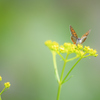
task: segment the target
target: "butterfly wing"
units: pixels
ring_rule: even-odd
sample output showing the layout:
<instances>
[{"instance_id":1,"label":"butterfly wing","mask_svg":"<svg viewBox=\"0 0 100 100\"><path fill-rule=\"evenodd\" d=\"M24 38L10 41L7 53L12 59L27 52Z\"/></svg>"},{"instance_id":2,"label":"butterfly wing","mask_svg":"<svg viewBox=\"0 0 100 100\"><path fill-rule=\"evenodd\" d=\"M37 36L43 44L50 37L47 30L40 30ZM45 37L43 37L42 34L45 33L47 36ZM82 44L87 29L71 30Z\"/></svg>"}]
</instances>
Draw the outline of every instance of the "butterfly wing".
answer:
<instances>
[{"instance_id":1,"label":"butterfly wing","mask_svg":"<svg viewBox=\"0 0 100 100\"><path fill-rule=\"evenodd\" d=\"M70 30L72 35L71 38L72 41L75 45L76 43L76 42L78 38L78 37L75 31L72 27L73 26L70 26Z\"/></svg>"},{"instance_id":2,"label":"butterfly wing","mask_svg":"<svg viewBox=\"0 0 100 100\"><path fill-rule=\"evenodd\" d=\"M73 36L71 36L71 39L74 44L76 44L77 39Z\"/></svg>"},{"instance_id":3,"label":"butterfly wing","mask_svg":"<svg viewBox=\"0 0 100 100\"><path fill-rule=\"evenodd\" d=\"M89 34L91 30L87 31L81 38L82 41L81 44L87 39L87 37Z\"/></svg>"},{"instance_id":4,"label":"butterfly wing","mask_svg":"<svg viewBox=\"0 0 100 100\"><path fill-rule=\"evenodd\" d=\"M72 27L73 26L70 26L70 30L73 37L74 36L77 40L78 38L78 37L75 31Z\"/></svg>"}]
</instances>

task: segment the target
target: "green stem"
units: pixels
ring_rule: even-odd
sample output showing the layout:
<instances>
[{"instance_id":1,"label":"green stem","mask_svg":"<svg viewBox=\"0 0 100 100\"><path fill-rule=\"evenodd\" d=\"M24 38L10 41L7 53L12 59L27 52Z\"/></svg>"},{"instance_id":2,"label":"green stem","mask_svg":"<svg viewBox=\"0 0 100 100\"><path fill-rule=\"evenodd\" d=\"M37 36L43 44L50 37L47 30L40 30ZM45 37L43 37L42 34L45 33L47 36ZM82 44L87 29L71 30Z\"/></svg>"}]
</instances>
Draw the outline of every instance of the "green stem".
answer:
<instances>
[{"instance_id":1,"label":"green stem","mask_svg":"<svg viewBox=\"0 0 100 100\"><path fill-rule=\"evenodd\" d=\"M63 84L70 73L78 63L82 58L80 58L69 71L63 80L62 82Z\"/></svg>"},{"instance_id":2,"label":"green stem","mask_svg":"<svg viewBox=\"0 0 100 100\"><path fill-rule=\"evenodd\" d=\"M1 98L1 94L0 96L0 100L3 100Z\"/></svg>"},{"instance_id":3,"label":"green stem","mask_svg":"<svg viewBox=\"0 0 100 100\"><path fill-rule=\"evenodd\" d=\"M63 82L62 83L62 84L68 81L69 81L69 78L70 80L73 76L74 75L71 76L66 80Z\"/></svg>"},{"instance_id":4,"label":"green stem","mask_svg":"<svg viewBox=\"0 0 100 100\"><path fill-rule=\"evenodd\" d=\"M70 59L67 60L67 62L68 62L77 58L79 57L77 56L75 57L74 57Z\"/></svg>"},{"instance_id":5,"label":"green stem","mask_svg":"<svg viewBox=\"0 0 100 100\"><path fill-rule=\"evenodd\" d=\"M61 84L59 84L58 89L57 100L59 100L61 88Z\"/></svg>"},{"instance_id":6,"label":"green stem","mask_svg":"<svg viewBox=\"0 0 100 100\"><path fill-rule=\"evenodd\" d=\"M90 57L89 56L91 55L87 55L82 58Z\"/></svg>"},{"instance_id":7,"label":"green stem","mask_svg":"<svg viewBox=\"0 0 100 100\"><path fill-rule=\"evenodd\" d=\"M59 100L60 96L60 93L62 84L62 80L65 68L67 61L68 55L67 53L66 59L64 61L63 69L62 70L61 77L59 83L57 96L57 100Z\"/></svg>"},{"instance_id":8,"label":"green stem","mask_svg":"<svg viewBox=\"0 0 100 100\"><path fill-rule=\"evenodd\" d=\"M56 52L52 51L53 56L53 60L55 72L58 83L60 82L60 80L57 67L56 60Z\"/></svg>"},{"instance_id":9,"label":"green stem","mask_svg":"<svg viewBox=\"0 0 100 100\"><path fill-rule=\"evenodd\" d=\"M65 59L63 57L59 52L58 54L64 61Z\"/></svg>"},{"instance_id":10,"label":"green stem","mask_svg":"<svg viewBox=\"0 0 100 100\"><path fill-rule=\"evenodd\" d=\"M5 91L6 87L1 91L0 95Z\"/></svg>"},{"instance_id":11,"label":"green stem","mask_svg":"<svg viewBox=\"0 0 100 100\"><path fill-rule=\"evenodd\" d=\"M66 59L65 59L62 71L60 81L62 81L63 76L65 68L67 61L66 63L68 56L68 55L67 53Z\"/></svg>"}]
</instances>

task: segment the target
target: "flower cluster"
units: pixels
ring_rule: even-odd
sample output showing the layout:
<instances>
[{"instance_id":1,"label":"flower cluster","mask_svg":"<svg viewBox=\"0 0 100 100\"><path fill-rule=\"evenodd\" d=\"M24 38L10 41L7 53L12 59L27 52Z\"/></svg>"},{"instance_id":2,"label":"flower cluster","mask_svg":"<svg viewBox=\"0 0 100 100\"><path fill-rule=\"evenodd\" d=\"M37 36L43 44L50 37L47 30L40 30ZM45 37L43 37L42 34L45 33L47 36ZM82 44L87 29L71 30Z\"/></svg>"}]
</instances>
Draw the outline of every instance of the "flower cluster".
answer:
<instances>
[{"instance_id":1,"label":"flower cluster","mask_svg":"<svg viewBox=\"0 0 100 100\"><path fill-rule=\"evenodd\" d=\"M88 46L84 46L83 48L83 45L79 44L76 46L75 44L67 43L62 44L64 45L58 46L60 45L56 42L55 41L53 42L50 40L49 40L45 42L45 45L51 50L56 52L57 53L65 53L69 54L74 53L79 57L83 58L88 56L92 56L97 57L98 56L97 51L92 49Z\"/></svg>"},{"instance_id":2,"label":"flower cluster","mask_svg":"<svg viewBox=\"0 0 100 100\"><path fill-rule=\"evenodd\" d=\"M45 42L45 45L48 46L49 49L51 50L58 51L59 49L59 44L56 42L55 41L53 42L50 40L49 40Z\"/></svg>"}]
</instances>

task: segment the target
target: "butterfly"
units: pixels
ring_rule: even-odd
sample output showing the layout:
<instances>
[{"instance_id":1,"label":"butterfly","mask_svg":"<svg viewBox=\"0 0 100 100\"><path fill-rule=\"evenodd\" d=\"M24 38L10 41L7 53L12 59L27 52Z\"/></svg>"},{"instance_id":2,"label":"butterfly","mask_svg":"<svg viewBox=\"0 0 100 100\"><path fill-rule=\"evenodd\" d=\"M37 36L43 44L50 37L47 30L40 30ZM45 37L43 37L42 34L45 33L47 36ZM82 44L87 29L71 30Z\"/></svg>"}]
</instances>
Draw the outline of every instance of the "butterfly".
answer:
<instances>
[{"instance_id":1,"label":"butterfly","mask_svg":"<svg viewBox=\"0 0 100 100\"><path fill-rule=\"evenodd\" d=\"M78 36L75 31L72 27L73 26L70 26L71 36L72 34L71 38L72 42L77 45L78 44L82 44L87 38L87 37L89 34L91 30L87 31L81 38L78 38Z\"/></svg>"}]
</instances>

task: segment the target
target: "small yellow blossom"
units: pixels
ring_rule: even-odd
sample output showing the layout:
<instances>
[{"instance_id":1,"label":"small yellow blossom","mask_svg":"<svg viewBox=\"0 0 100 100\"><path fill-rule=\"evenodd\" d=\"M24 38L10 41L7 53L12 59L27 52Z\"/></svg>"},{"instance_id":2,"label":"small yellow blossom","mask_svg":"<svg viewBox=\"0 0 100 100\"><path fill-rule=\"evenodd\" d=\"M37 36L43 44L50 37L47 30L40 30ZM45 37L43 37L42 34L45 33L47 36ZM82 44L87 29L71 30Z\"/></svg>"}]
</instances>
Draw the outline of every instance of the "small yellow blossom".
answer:
<instances>
[{"instance_id":1,"label":"small yellow blossom","mask_svg":"<svg viewBox=\"0 0 100 100\"><path fill-rule=\"evenodd\" d=\"M55 41L53 42L50 40L49 40L45 42L45 45L50 49L56 51L59 49L59 44L56 42Z\"/></svg>"},{"instance_id":2,"label":"small yellow blossom","mask_svg":"<svg viewBox=\"0 0 100 100\"><path fill-rule=\"evenodd\" d=\"M51 45L53 43L51 42L53 41L49 40L45 42L45 45Z\"/></svg>"},{"instance_id":3,"label":"small yellow blossom","mask_svg":"<svg viewBox=\"0 0 100 100\"><path fill-rule=\"evenodd\" d=\"M77 46L79 50L83 49L83 45L79 44Z\"/></svg>"},{"instance_id":4,"label":"small yellow blossom","mask_svg":"<svg viewBox=\"0 0 100 100\"><path fill-rule=\"evenodd\" d=\"M94 57L97 57L98 55L99 54L95 54Z\"/></svg>"},{"instance_id":5,"label":"small yellow blossom","mask_svg":"<svg viewBox=\"0 0 100 100\"><path fill-rule=\"evenodd\" d=\"M64 43L64 46L66 50L66 53L70 53L69 54L74 52L75 46L74 44L68 43Z\"/></svg>"},{"instance_id":6,"label":"small yellow blossom","mask_svg":"<svg viewBox=\"0 0 100 100\"><path fill-rule=\"evenodd\" d=\"M11 84L9 83L11 82L8 82L4 83L4 86L7 88L9 88Z\"/></svg>"},{"instance_id":7,"label":"small yellow blossom","mask_svg":"<svg viewBox=\"0 0 100 100\"><path fill-rule=\"evenodd\" d=\"M53 43L52 41L52 47L51 45L52 50L53 50L57 51L59 48L59 44L58 43L54 41Z\"/></svg>"},{"instance_id":8,"label":"small yellow blossom","mask_svg":"<svg viewBox=\"0 0 100 100\"><path fill-rule=\"evenodd\" d=\"M97 52L95 49L94 51L95 55Z\"/></svg>"},{"instance_id":9,"label":"small yellow blossom","mask_svg":"<svg viewBox=\"0 0 100 100\"><path fill-rule=\"evenodd\" d=\"M83 57L85 53L82 51L79 52L80 57Z\"/></svg>"},{"instance_id":10,"label":"small yellow blossom","mask_svg":"<svg viewBox=\"0 0 100 100\"><path fill-rule=\"evenodd\" d=\"M83 57L85 53L83 51L79 50L75 50L75 52L77 56L82 58Z\"/></svg>"},{"instance_id":11,"label":"small yellow blossom","mask_svg":"<svg viewBox=\"0 0 100 100\"><path fill-rule=\"evenodd\" d=\"M0 75L0 81L2 81L2 77Z\"/></svg>"},{"instance_id":12,"label":"small yellow blossom","mask_svg":"<svg viewBox=\"0 0 100 100\"><path fill-rule=\"evenodd\" d=\"M96 50L90 49L89 52L89 54L94 56L97 52Z\"/></svg>"},{"instance_id":13,"label":"small yellow blossom","mask_svg":"<svg viewBox=\"0 0 100 100\"><path fill-rule=\"evenodd\" d=\"M76 48L78 47L74 44L70 45L73 47L71 48Z\"/></svg>"},{"instance_id":14,"label":"small yellow blossom","mask_svg":"<svg viewBox=\"0 0 100 100\"><path fill-rule=\"evenodd\" d=\"M77 54L79 54L79 50L76 49L75 52Z\"/></svg>"},{"instance_id":15,"label":"small yellow blossom","mask_svg":"<svg viewBox=\"0 0 100 100\"><path fill-rule=\"evenodd\" d=\"M67 47L65 48L69 47L68 48L71 47L71 43L64 43L64 47Z\"/></svg>"},{"instance_id":16,"label":"small yellow blossom","mask_svg":"<svg viewBox=\"0 0 100 100\"><path fill-rule=\"evenodd\" d=\"M63 45L60 46L60 51L61 53L65 53L65 49Z\"/></svg>"},{"instance_id":17,"label":"small yellow blossom","mask_svg":"<svg viewBox=\"0 0 100 100\"><path fill-rule=\"evenodd\" d=\"M69 49L70 53L75 53L77 46L74 44L73 43Z\"/></svg>"},{"instance_id":18,"label":"small yellow blossom","mask_svg":"<svg viewBox=\"0 0 100 100\"><path fill-rule=\"evenodd\" d=\"M90 48L89 46L85 46L83 49L83 52L84 50L87 54L89 52Z\"/></svg>"}]
</instances>

